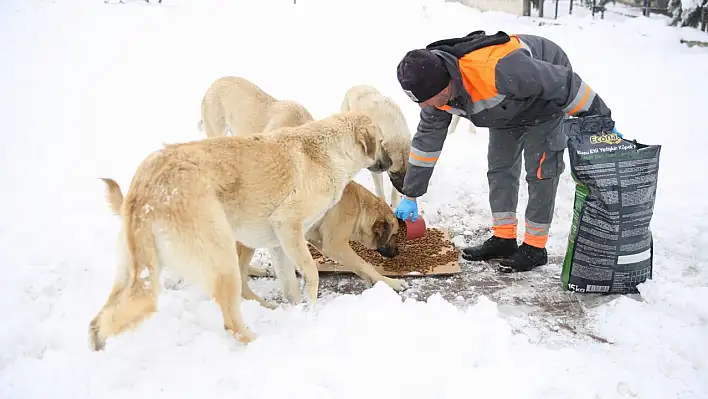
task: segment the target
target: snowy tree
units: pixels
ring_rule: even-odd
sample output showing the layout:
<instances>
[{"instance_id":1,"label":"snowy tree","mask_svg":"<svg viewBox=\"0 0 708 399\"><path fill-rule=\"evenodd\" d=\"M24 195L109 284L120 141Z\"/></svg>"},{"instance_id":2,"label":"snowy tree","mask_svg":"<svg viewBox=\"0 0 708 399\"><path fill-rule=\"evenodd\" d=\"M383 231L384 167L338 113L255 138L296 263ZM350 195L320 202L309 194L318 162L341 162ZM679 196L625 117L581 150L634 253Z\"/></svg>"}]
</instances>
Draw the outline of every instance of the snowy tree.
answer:
<instances>
[{"instance_id":1,"label":"snowy tree","mask_svg":"<svg viewBox=\"0 0 708 399\"><path fill-rule=\"evenodd\" d=\"M672 17L671 26L692 27L697 27L700 23L702 29L705 29L706 19L708 15L708 0L671 0L669 7Z\"/></svg>"}]
</instances>

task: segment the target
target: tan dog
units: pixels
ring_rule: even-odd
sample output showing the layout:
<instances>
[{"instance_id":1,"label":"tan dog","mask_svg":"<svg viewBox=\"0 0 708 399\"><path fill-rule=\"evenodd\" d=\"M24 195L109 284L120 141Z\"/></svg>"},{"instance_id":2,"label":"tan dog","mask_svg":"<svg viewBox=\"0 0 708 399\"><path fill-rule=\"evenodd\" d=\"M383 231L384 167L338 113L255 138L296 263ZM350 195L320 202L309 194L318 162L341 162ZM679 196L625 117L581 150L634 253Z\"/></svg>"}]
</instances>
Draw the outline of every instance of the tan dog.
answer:
<instances>
[{"instance_id":1,"label":"tan dog","mask_svg":"<svg viewBox=\"0 0 708 399\"><path fill-rule=\"evenodd\" d=\"M119 242L119 260L113 288L104 306L90 323L90 343L94 350L102 349L107 338L139 324L156 309L156 300L159 293L161 268L169 267L181 275L200 284L214 299L221 309L225 328L233 333L243 342L249 342L256 336L245 326L240 309L243 274L238 268L239 262L234 240L252 248L281 248L286 257L303 271L307 293L312 304L317 300L319 279L317 267L308 250L305 233L323 217L327 210L339 201L346 185L361 168L376 166L386 169L380 129L364 114L352 112L332 116L293 128L283 128L270 134L247 137L221 137L170 145L150 155L139 165L120 209L123 224Z\"/></svg>"},{"instance_id":2,"label":"tan dog","mask_svg":"<svg viewBox=\"0 0 708 399\"><path fill-rule=\"evenodd\" d=\"M259 133L268 132L284 127L295 127L314 120L312 116L306 108L299 103L289 100L278 100L247 79L239 77L225 76L214 81L209 87L203 97L201 105L201 118L198 129L203 132L209 137L219 137L227 135L236 136L249 136ZM268 275L266 269L248 265L248 275L263 277Z\"/></svg>"},{"instance_id":3,"label":"tan dog","mask_svg":"<svg viewBox=\"0 0 708 399\"><path fill-rule=\"evenodd\" d=\"M383 276L371 265L360 257L349 245L349 241L355 241L370 249L379 251L382 256L391 258L397 254L396 236L399 228L399 222L385 201L377 197L367 189L355 181L351 181L345 188L341 200L326 212L323 218L308 230L306 237L309 243L330 259L334 260L355 273L371 284L382 281L398 292L409 287L405 281ZM120 187L113 179L102 179L106 184L106 195L111 208L115 214L120 215L123 197ZM265 270L249 265L256 250L236 242L239 259L239 267L243 277L243 271L248 270L250 275L254 268L258 274L266 274ZM262 305L271 309L276 307L258 296L249 288L245 276L242 281L242 294L245 299L256 300ZM277 249L270 252L276 262L290 262L281 250ZM284 288L285 298L292 297L292 292L298 290L297 285ZM275 268L288 273L293 267ZM296 281L293 276L286 281Z\"/></svg>"},{"instance_id":4,"label":"tan dog","mask_svg":"<svg viewBox=\"0 0 708 399\"><path fill-rule=\"evenodd\" d=\"M404 177L406 173L411 143L411 134L404 116L399 106L391 99L381 94L376 88L365 85L358 85L349 89L346 93L340 108L340 112L353 111L360 111L371 117L381 130L384 138L383 147L391 159L391 168L387 171L393 187L391 191L391 203L394 208L399 204ZM383 186L382 170L371 170L375 188L376 195L382 199L386 199Z\"/></svg>"},{"instance_id":5,"label":"tan dog","mask_svg":"<svg viewBox=\"0 0 708 399\"><path fill-rule=\"evenodd\" d=\"M323 219L310 229L306 235L309 242L316 246L326 256L339 262L370 283L383 281L398 292L408 287L405 281L384 277L353 251L349 244L350 240L356 241L368 248L378 250L382 256L391 257L397 255L395 236L398 230L398 222L392 211L383 200L379 201L372 193L358 183L353 181L347 184L341 199L337 204L328 210ZM261 127L264 133L287 126L294 127L312 120L311 114L302 106L294 102L289 102L290 106L277 108L277 112L261 112L264 101L274 104L271 96L254 84L242 78L221 78L214 82L205 95L202 104L202 117L204 121L211 120L211 116L224 114L229 116L232 136L249 136L258 133L257 128ZM267 276L266 269L249 265L255 250L237 242L241 269L248 269L248 274L254 276ZM286 299L293 301L299 291L294 275L279 280L283 283L289 282L289 286L283 285L283 292ZM274 264L288 261L279 249L269 250ZM276 273L294 271L293 267L275 266ZM260 300L246 294L249 290L244 284L244 298ZM218 129L213 134L219 136L225 134L224 130ZM214 101L217 97L222 100Z\"/></svg>"},{"instance_id":6,"label":"tan dog","mask_svg":"<svg viewBox=\"0 0 708 399\"><path fill-rule=\"evenodd\" d=\"M298 126L313 120L312 116L302 105L290 100L278 100L266 93L253 83L243 78L227 76L218 79L211 84L203 98L201 106L200 132L202 127L208 137L216 137L225 135L228 127L232 135L249 135L273 130L277 128L289 126Z\"/></svg>"}]
</instances>

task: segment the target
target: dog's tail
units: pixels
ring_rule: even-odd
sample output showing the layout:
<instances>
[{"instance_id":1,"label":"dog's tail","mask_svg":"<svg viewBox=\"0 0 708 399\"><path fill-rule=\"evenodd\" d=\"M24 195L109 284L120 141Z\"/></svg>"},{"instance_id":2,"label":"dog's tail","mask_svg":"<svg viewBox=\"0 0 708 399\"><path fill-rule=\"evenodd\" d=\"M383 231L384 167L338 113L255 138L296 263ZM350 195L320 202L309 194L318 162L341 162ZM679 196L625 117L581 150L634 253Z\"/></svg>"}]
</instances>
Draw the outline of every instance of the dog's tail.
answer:
<instances>
[{"instance_id":1,"label":"dog's tail","mask_svg":"<svg viewBox=\"0 0 708 399\"><path fill-rule=\"evenodd\" d=\"M159 277L157 267L157 253L155 239L151 226L152 222L151 218L149 217L150 211L149 205L140 206L140 201L133 197L129 197L124 208L125 210L123 219L126 243L130 261L130 279L133 284L146 269L151 280ZM159 287L144 287L155 290Z\"/></svg>"},{"instance_id":2,"label":"dog's tail","mask_svg":"<svg viewBox=\"0 0 708 399\"><path fill-rule=\"evenodd\" d=\"M113 179L107 178L101 178L106 185L106 190L105 192L106 198L112 210L116 215L121 216L121 208L123 200L123 195L121 191L120 187Z\"/></svg>"},{"instance_id":3,"label":"dog's tail","mask_svg":"<svg viewBox=\"0 0 708 399\"><path fill-rule=\"evenodd\" d=\"M120 213L123 205L124 198L119 185L113 179L107 178L101 178L106 184L106 198L115 214L123 217L127 245L132 261L132 271L137 272L138 266L144 266L151 270L155 267L157 260L154 236L151 228L144 228L143 223L149 223L149 219L138 216L138 212L149 213L149 209L138 208L135 198L129 203L125 210L125 214Z\"/></svg>"}]
</instances>

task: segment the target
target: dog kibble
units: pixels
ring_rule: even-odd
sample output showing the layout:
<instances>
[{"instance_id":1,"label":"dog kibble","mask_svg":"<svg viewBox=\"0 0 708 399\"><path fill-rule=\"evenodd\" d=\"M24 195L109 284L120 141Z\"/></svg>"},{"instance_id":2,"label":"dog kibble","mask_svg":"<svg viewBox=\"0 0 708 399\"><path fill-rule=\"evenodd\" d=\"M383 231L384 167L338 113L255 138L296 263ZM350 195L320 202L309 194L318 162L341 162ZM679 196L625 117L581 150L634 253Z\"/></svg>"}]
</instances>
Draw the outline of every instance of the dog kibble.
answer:
<instances>
[{"instance_id":1,"label":"dog kibble","mask_svg":"<svg viewBox=\"0 0 708 399\"><path fill-rule=\"evenodd\" d=\"M390 260L381 256L377 251L369 249L356 242L350 241L350 245L354 251L366 261L376 267L381 267L386 271L399 273L418 272L422 274L428 274L435 268L458 260L459 250L450 242L446 240L442 231L434 228L427 228L425 236L405 242L405 224L401 223L396 239L398 244L398 255ZM322 262L328 261L314 247L310 246L310 252L315 260Z\"/></svg>"}]
</instances>

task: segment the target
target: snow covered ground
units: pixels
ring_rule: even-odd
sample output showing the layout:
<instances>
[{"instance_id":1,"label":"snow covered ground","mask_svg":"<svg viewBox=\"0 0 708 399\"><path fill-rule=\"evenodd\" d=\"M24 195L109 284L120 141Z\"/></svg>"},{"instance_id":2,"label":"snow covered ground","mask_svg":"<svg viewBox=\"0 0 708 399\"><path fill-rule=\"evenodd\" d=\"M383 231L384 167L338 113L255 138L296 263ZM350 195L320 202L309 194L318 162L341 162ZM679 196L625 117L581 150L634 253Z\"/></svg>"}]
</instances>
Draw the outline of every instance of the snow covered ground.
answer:
<instances>
[{"instance_id":1,"label":"snow covered ground","mask_svg":"<svg viewBox=\"0 0 708 399\"><path fill-rule=\"evenodd\" d=\"M274 398L281 397L334 398L384 397L389 398L708 398L708 206L703 169L708 139L705 122L708 49L684 46L679 39L708 41L708 35L693 30L667 28L662 18L589 18L586 9L540 25L538 19L475 10L440 0L357 1L271 0L241 2L166 0L161 5L132 1L111 6L97 0L4 0L0 6L0 116L2 129L0 195L0 398L195 398ZM139 161L163 143L198 139L199 103L209 83L223 75L246 76L276 97L300 100L318 118L337 111L346 88L359 83L372 84L400 103L413 131L419 109L402 94L395 79L395 65L406 51L444 37L461 35L477 30L543 34L565 47L578 73L607 101L624 136L663 145L658 196L652 228L656 244L654 280L640 286L641 295L605 297L573 295L561 292L558 261L530 273L503 278L481 264L463 264L465 278L411 279L413 287L400 296L381 284L366 290L355 277L323 277L323 298L315 309L291 306L267 311L250 300L242 305L246 321L259 338L245 348L224 332L218 307L194 287L163 291L157 313L134 331L110 340L104 352L91 353L87 344L87 325L107 296L114 274L114 241L119 221L109 211L99 177L110 176L126 188ZM464 120L448 141L421 207L429 224L449 227L454 234L477 240L489 220L486 179L487 129L468 134ZM565 252L574 188L567 170L560 187L548 251L555 260ZM278 299L278 283L268 278L250 282L264 296ZM367 171L356 179L372 188ZM522 179L520 216L527 199Z\"/></svg>"}]
</instances>

